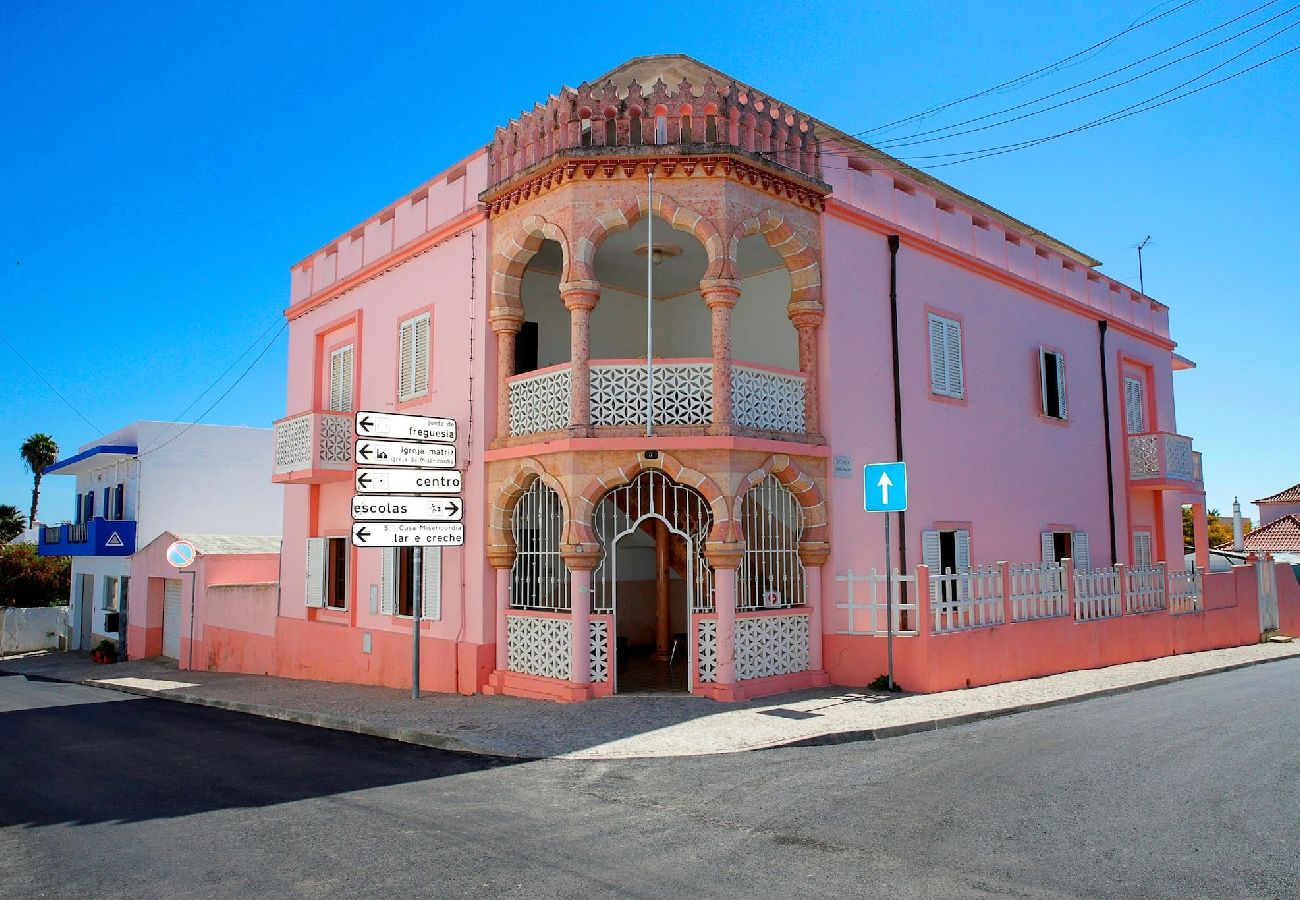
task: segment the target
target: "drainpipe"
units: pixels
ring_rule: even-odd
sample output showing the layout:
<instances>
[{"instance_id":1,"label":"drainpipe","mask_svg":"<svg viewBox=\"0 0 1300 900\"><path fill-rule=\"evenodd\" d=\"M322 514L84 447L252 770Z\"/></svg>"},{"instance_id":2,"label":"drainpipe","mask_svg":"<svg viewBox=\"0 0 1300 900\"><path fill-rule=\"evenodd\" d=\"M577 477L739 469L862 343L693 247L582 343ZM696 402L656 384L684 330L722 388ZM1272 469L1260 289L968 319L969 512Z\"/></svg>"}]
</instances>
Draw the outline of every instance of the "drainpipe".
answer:
<instances>
[{"instance_id":1,"label":"drainpipe","mask_svg":"<svg viewBox=\"0 0 1300 900\"><path fill-rule=\"evenodd\" d=\"M1110 538L1110 554L1112 566L1117 562L1117 544L1114 475L1109 392L1109 382L1106 347L1106 336L1109 323L1105 320L1098 320L1099 348L1102 385L1103 416L1107 479L1107 486Z\"/></svg>"},{"instance_id":2,"label":"drainpipe","mask_svg":"<svg viewBox=\"0 0 1300 900\"><path fill-rule=\"evenodd\" d=\"M890 255L890 301L895 434L896 454L897 461L904 461L899 340L899 325L897 283L897 261L901 240L899 234L892 234L887 237ZM905 575L907 571L907 544L906 513L901 510L898 514L900 537L899 541L900 571ZM901 600L907 603L907 582L902 582L901 587ZM887 568L893 561L886 560Z\"/></svg>"}]
</instances>

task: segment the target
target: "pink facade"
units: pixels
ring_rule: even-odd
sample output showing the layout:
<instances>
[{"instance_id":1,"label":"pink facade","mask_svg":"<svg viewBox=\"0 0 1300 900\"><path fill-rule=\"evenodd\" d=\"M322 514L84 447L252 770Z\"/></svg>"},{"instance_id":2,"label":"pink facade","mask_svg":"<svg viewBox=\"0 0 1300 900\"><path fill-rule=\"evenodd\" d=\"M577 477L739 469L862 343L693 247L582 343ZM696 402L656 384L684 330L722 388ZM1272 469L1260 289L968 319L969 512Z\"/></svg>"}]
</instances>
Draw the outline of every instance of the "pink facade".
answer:
<instances>
[{"instance_id":1,"label":"pink facade","mask_svg":"<svg viewBox=\"0 0 1300 900\"><path fill-rule=\"evenodd\" d=\"M421 686L427 690L506 693L571 701L631 690L683 689L730 700L829 683L862 685L883 672L883 637L847 619L844 575L896 567L909 574L910 636L898 640L900 680L910 689L936 690L1247 642L1258 638L1258 610L1223 578L1182 578L1181 505L1204 506L1199 456L1177 430L1167 307L1095 271L1095 260L687 57L642 57L575 91L567 89L499 130L490 144L292 268L286 417L278 422L274 480L287 486L276 610L240 599L256 634L246 652L215 622L202 630L205 665L307 678L408 686L412 592L423 598ZM466 514L466 546L442 549L421 586L404 582L402 556L349 546L352 412L365 409L455 417ZM1013 564L1036 564L1056 614L1030 621L971 619L978 571ZM883 558L883 517L862 512L862 464L897 459L897 422L910 477L910 509L895 526L895 559ZM654 436L645 436L646 268L654 274ZM966 619L949 633L930 628L931 602ZM1116 585L1101 616L1086 606L1107 577ZM957 570L950 585L925 586L948 568Z\"/></svg>"}]
</instances>

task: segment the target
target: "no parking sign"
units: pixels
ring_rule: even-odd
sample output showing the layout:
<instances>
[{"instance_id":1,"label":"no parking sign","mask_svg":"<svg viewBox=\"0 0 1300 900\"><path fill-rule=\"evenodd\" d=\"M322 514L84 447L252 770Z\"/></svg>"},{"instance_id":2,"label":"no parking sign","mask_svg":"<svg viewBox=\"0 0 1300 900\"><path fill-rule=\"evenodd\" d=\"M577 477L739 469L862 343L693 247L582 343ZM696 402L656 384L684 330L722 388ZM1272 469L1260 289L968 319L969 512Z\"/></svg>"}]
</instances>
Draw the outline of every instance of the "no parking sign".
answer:
<instances>
[{"instance_id":1,"label":"no parking sign","mask_svg":"<svg viewBox=\"0 0 1300 900\"><path fill-rule=\"evenodd\" d=\"M169 545L166 552L166 560L173 566L179 569L184 568L193 563L197 552L193 544L184 540L178 540Z\"/></svg>"}]
</instances>

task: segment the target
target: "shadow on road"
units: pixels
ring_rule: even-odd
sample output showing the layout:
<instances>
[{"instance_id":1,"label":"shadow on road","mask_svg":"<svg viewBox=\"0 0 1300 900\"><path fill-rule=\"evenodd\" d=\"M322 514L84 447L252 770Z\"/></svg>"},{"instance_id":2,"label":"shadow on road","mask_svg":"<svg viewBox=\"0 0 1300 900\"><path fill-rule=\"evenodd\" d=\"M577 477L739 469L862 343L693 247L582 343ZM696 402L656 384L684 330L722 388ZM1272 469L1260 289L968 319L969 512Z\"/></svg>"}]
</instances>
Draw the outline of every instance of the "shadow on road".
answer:
<instances>
[{"instance_id":1,"label":"shadow on road","mask_svg":"<svg viewBox=\"0 0 1300 900\"><path fill-rule=\"evenodd\" d=\"M405 744L163 700L108 693L90 687L29 681L19 686L5 678L2 690L37 693L45 705L0 713L0 785L10 786L0 793L0 827L133 821L184 816L218 809L267 806L370 788L417 782L511 765L512 761L433 750Z\"/></svg>"}]
</instances>

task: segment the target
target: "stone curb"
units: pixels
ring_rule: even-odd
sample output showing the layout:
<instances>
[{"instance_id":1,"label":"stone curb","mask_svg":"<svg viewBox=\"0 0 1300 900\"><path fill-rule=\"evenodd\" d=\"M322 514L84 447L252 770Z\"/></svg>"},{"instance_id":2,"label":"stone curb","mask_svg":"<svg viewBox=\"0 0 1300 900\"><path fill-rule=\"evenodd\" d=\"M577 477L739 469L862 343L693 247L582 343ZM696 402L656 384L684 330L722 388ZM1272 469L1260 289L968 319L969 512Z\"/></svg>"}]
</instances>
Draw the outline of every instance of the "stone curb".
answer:
<instances>
[{"instance_id":1,"label":"stone curb","mask_svg":"<svg viewBox=\"0 0 1300 900\"><path fill-rule=\"evenodd\" d=\"M786 748L826 746L878 740L962 725L1024 712L1123 694L1143 689L1299 657L1293 654L1239 662L1046 700L875 728L846 730L808 737L774 741L726 750L717 750L686 754L612 754L593 756L561 754L546 756L517 753L473 743L445 733L367 724L355 719L224 699L204 697L172 690L156 690L125 685L106 684L94 679L69 679L40 675L42 679L203 706L338 731L359 734L452 752L517 760L558 759L578 763L631 759L667 759L729 754Z\"/></svg>"}]
</instances>

